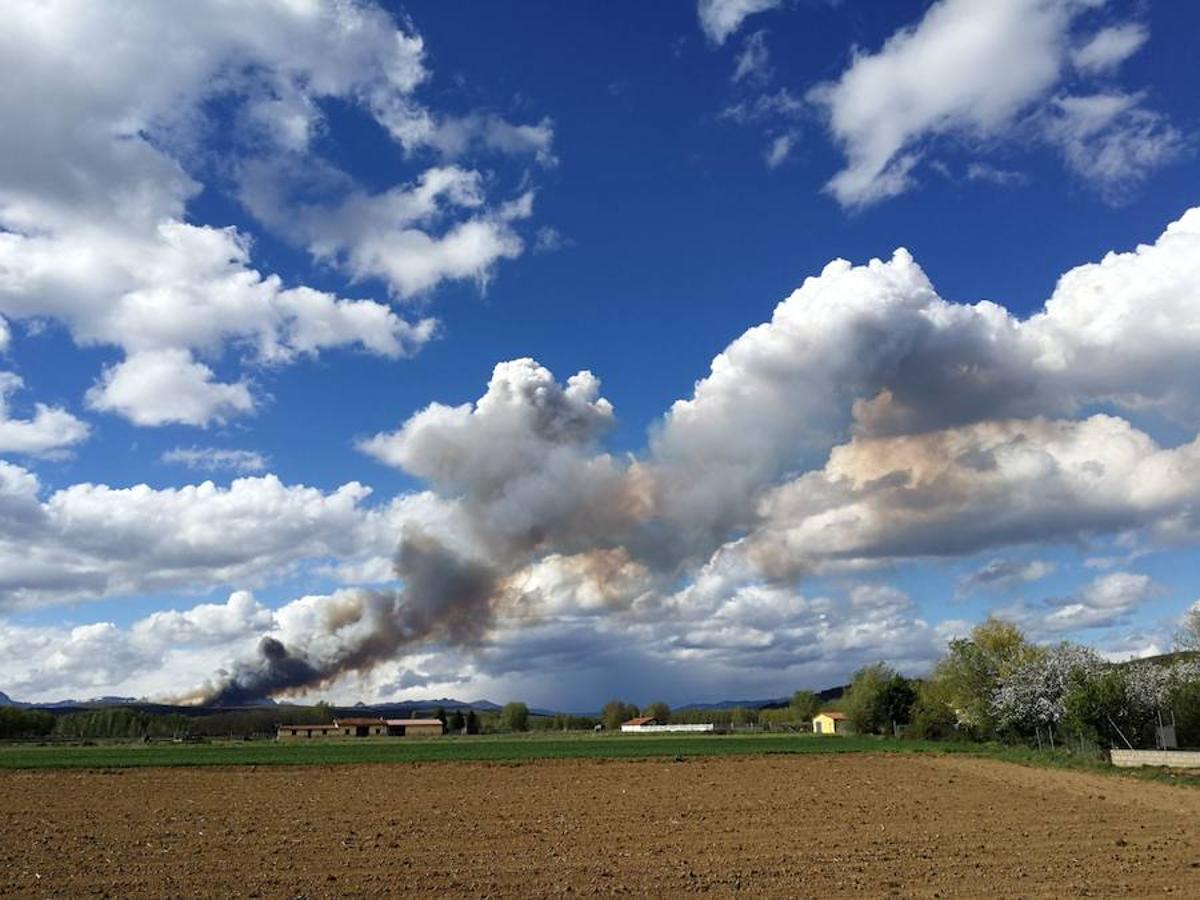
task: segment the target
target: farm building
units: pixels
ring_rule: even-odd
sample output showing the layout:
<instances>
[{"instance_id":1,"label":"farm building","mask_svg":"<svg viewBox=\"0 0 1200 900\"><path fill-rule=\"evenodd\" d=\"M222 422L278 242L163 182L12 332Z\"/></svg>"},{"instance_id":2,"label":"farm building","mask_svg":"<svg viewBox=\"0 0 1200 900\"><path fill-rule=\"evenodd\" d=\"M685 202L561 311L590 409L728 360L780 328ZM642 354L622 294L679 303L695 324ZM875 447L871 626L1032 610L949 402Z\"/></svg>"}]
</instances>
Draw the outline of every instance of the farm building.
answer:
<instances>
[{"instance_id":1,"label":"farm building","mask_svg":"<svg viewBox=\"0 0 1200 900\"><path fill-rule=\"evenodd\" d=\"M302 740L324 738L349 737L362 738L440 736L443 732L442 722L437 719L411 719L348 718L335 720L332 725L280 725L277 734L278 740Z\"/></svg>"},{"instance_id":2,"label":"farm building","mask_svg":"<svg viewBox=\"0 0 1200 900\"><path fill-rule=\"evenodd\" d=\"M819 734L841 734L850 731L849 722L845 714L840 712L821 712L812 719L813 732Z\"/></svg>"},{"instance_id":3,"label":"farm building","mask_svg":"<svg viewBox=\"0 0 1200 900\"><path fill-rule=\"evenodd\" d=\"M335 719L335 726L341 730L342 736L366 737L383 736L387 734L387 722L381 718L348 718L344 719Z\"/></svg>"},{"instance_id":4,"label":"farm building","mask_svg":"<svg viewBox=\"0 0 1200 900\"><path fill-rule=\"evenodd\" d=\"M443 734L443 723L438 719L388 719L386 723L388 735L416 737L423 736L439 736Z\"/></svg>"},{"instance_id":5,"label":"farm building","mask_svg":"<svg viewBox=\"0 0 1200 900\"><path fill-rule=\"evenodd\" d=\"M696 732L715 732L716 728L713 724L672 724L661 721L654 717L648 716L640 716L629 720L621 725L621 731L625 733L673 733Z\"/></svg>"},{"instance_id":6,"label":"farm building","mask_svg":"<svg viewBox=\"0 0 1200 900\"><path fill-rule=\"evenodd\" d=\"M277 734L277 740L302 740L335 737L341 735L337 725L280 725Z\"/></svg>"},{"instance_id":7,"label":"farm building","mask_svg":"<svg viewBox=\"0 0 1200 900\"><path fill-rule=\"evenodd\" d=\"M654 717L650 716L638 716L621 724L622 731L641 729L647 727L658 726L664 724Z\"/></svg>"}]
</instances>

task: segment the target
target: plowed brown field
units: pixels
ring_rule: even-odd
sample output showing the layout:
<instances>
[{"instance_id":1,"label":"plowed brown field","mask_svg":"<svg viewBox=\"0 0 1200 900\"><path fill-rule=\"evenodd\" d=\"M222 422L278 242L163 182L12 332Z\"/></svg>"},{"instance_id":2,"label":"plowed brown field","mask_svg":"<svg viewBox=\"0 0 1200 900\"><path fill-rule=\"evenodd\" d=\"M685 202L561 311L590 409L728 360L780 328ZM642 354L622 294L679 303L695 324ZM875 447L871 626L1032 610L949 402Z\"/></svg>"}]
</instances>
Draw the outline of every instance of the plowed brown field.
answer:
<instances>
[{"instance_id":1,"label":"plowed brown field","mask_svg":"<svg viewBox=\"0 0 1200 900\"><path fill-rule=\"evenodd\" d=\"M519 765L461 764L0 773L0 895L270 897L409 895L526 896L627 893L667 896L701 891L786 896L1143 896L1168 892L1200 898L1200 791L1115 777L1037 769L972 758L850 754L660 761L547 761Z\"/></svg>"}]
</instances>

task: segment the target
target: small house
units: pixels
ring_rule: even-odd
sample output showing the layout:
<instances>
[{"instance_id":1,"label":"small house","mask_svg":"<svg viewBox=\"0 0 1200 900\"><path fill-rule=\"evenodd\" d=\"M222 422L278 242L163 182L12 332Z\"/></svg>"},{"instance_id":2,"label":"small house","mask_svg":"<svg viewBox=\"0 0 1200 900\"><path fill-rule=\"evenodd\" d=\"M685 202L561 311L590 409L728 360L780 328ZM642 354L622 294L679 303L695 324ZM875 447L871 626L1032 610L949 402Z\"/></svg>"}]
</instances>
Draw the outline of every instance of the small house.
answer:
<instances>
[{"instance_id":1,"label":"small house","mask_svg":"<svg viewBox=\"0 0 1200 900\"><path fill-rule=\"evenodd\" d=\"M844 734L850 730L849 720L844 713L832 711L825 711L817 714L812 721L813 732L817 734Z\"/></svg>"}]
</instances>

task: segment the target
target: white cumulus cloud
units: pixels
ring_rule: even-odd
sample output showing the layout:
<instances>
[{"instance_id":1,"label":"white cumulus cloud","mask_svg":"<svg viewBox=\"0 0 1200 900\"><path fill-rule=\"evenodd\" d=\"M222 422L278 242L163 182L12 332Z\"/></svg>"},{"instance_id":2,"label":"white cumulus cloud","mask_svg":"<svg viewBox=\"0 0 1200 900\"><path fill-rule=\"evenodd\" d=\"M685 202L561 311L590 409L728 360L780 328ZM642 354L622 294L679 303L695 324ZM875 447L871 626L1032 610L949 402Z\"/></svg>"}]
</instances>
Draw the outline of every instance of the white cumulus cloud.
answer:
<instances>
[{"instance_id":1,"label":"white cumulus cloud","mask_svg":"<svg viewBox=\"0 0 1200 900\"><path fill-rule=\"evenodd\" d=\"M0 147L0 313L11 319L55 319L66 325L77 344L116 346L126 357L108 369L89 397L92 405L144 425L175 423L203 425L252 412L259 403L246 376L218 381L213 366L225 361L245 366L279 365L332 348L356 346L392 358L413 353L435 334L433 320L407 321L383 303L290 285L253 267L251 237L239 230L189 222L189 202L207 186L221 188L222 173L264 161L326 178L325 211L344 210L317 234L311 224L297 238L320 260L345 265L352 279L384 278L399 295L430 289L448 279L484 279L498 261L518 255L524 246L510 226L518 217L510 204L490 205L476 182L473 202L405 218L398 209L405 187L369 197L352 179L315 155L311 138L329 126L322 105L333 98L358 107L379 122L408 153L531 153L550 162L553 130L548 121L524 127L481 113L459 121L423 107L415 93L429 76L421 39L372 2L194 2L182 6L124 1L102 7L82 0L19 1L7 7L0 42ZM219 166L205 154L206 135L227 125L233 145ZM175 391L171 404L146 378L154 371L168 376ZM232 108L231 121L217 124L208 113L218 96ZM423 184L443 170L435 166L416 178ZM276 200L284 209L299 201L288 195ZM370 210L370 229L355 219Z\"/></svg>"},{"instance_id":2,"label":"white cumulus cloud","mask_svg":"<svg viewBox=\"0 0 1200 900\"><path fill-rule=\"evenodd\" d=\"M1084 47L1071 51L1070 35L1084 13L1105 0L1015 0L985 4L972 0L937 0L918 22L896 32L875 52L857 50L841 77L812 87L807 97L825 111L831 135L846 154L847 164L826 186L841 205L859 208L907 191L914 185L916 165L929 153L929 139L948 135L976 142L1002 140L1014 133L1046 131L1046 138L1061 146L1066 161L1076 173L1111 198L1115 184L1136 185L1148 171L1172 158L1165 149L1179 139L1161 115L1138 106L1119 123L1110 118L1101 126L1091 117L1090 148L1108 157L1099 167L1087 164L1076 142L1084 126L1060 106L1076 102L1052 97L1072 66L1093 72L1109 69L1139 48L1148 36L1139 26L1127 25L1099 33ZM1031 127L1021 126L1032 115Z\"/></svg>"},{"instance_id":3,"label":"white cumulus cloud","mask_svg":"<svg viewBox=\"0 0 1200 900\"><path fill-rule=\"evenodd\" d=\"M237 479L224 488L211 482L159 490L144 484L123 488L82 482L43 496L39 479L25 469L0 461L0 609L14 609L167 590L209 590L215 586L257 584L293 571L297 566L390 555L395 542L395 528L379 521L389 513L364 506L371 490L354 481L328 492L301 485L286 485L273 475Z\"/></svg>"},{"instance_id":4,"label":"white cumulus cloud","mask_svg":"<svg viewBox=\"0 0 1200 900\"><path fill-rule=\"evenodd\" d=\"M19 454L34 456L53 456L61 454L87 439L90 433L90 426L64 409L40 403L35 404L33 415L30 419L13 418L10 412L11 397L25 385L20 377L10 372L0 372L0 453Z\"/></svg>"},{"instance_id":5,"label":"white cumulus cloud","mask_svg":"<svg viewBox=\"0 0 1200 900\"><path fill-rule=\"evenodd\" d=\"M1150 599L1163 591L1148 575L1128 572L1113 572L1095 579L1081 588L1077 594L1065 597L1048 598L1038 605L1027 603L1001 609L999 614L1020 624L1036 636L1043 637L1066 632L1107 627L1120 622Z\"/></svg>"}]
</instances>

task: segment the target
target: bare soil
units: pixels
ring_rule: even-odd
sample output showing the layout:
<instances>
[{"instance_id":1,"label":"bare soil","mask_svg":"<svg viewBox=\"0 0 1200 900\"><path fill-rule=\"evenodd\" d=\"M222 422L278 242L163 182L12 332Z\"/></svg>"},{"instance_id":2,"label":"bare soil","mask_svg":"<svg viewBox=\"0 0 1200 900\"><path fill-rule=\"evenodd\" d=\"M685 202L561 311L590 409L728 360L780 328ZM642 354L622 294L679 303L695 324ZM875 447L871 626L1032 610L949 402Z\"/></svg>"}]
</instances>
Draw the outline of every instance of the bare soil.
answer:
<instances>
[{"instance_id":1,"label":"bare soil","mask_svg":"<svg viewBox=\"0 0 1200 900\"><path fill-rule=\"evenodd\" d=\"M322 897L406 895L527 896L630 893L662 897L694 893L827 897L838 895L950 897L995 895L1028 897L1200 895L1200 790L960 757L844 754L644 761L548 761L512 765L477 763L323 767L0 772L0 896L79 896Z\"/></svg>"}]
</instances>

